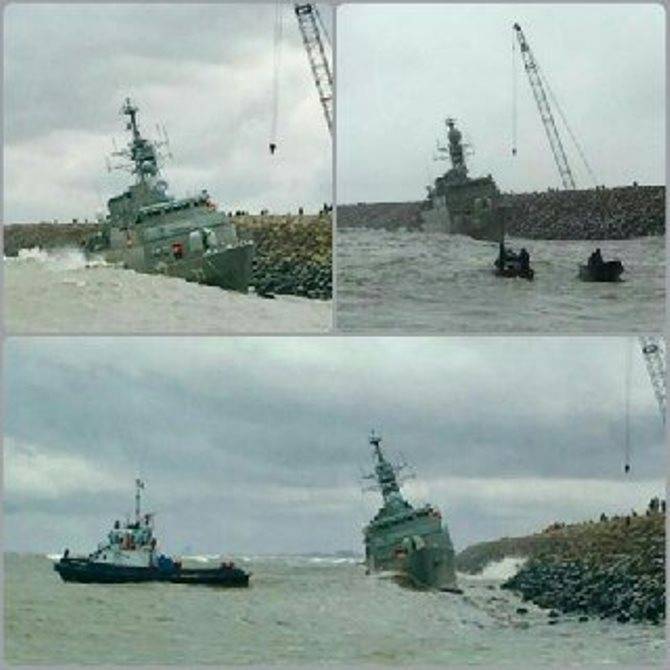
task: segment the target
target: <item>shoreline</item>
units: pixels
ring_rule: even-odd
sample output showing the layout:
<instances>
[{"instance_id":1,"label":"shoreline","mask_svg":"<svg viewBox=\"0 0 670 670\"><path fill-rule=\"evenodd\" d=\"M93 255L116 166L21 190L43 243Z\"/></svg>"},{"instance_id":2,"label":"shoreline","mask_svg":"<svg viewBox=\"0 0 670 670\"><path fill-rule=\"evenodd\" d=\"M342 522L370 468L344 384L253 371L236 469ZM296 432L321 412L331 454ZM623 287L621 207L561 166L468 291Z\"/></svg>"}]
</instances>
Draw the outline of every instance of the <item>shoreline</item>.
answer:
<instances>
[{"instance_id":1,"label":"shoreline","mask_svg":"<svg viewBox=\"0 0 670 670\"><path fill-rule=\"evenodd\" d=\"M252 239L256 245L256 256L254 260L251 282L259 295L272 298L276 295L290 295L312 299L332 300L332 225L330 215L242 215L232 217L242 239ZM36 223L6 224L3 229L4 255L9 258L16 258L22 249L41 249L47 251L65 248L80 249L87 238L102 229L100 223Z\"/></svg>"},{"instance_id":2,"label":"shoreline","mask_svg":"<svg viewBox=\"0 0 670 670\"><path fill-rule=\"evenodd\" d=\"M616 240L663 236L665 232L665 186L644 186L635 184L631 186L564 191L555 190L527 193L502 193L502 199L511 209L506 233L511 237L551 240ZM427 200L419 201L343 204L337 205L337 226L341 229L362 228L392 230L404 229L423 233L421 214L429 205Z\"/></svg>"},{"instance_id":3,"label":"shoreline","mask_svg":"<svg viewBox=\"0 0 670 670\"><path fill-rule=\"evenodd\" d=\"M643 516L636 513L608 518L602 515L600 520L571 524L556 523L535 534L519 537L505 537L498 540L471 545L457 555L456 566L459 571L470 575L481 574L487 565L509 558L527 559L518 571L500 587L516 592L524 600L549 610L550 621L557 622L561 614L578 616L585 621L590 617L614 619L620 623L639 621L657 624L665 620L665 511L651 506Z\"/></svg>"}]
</instances>

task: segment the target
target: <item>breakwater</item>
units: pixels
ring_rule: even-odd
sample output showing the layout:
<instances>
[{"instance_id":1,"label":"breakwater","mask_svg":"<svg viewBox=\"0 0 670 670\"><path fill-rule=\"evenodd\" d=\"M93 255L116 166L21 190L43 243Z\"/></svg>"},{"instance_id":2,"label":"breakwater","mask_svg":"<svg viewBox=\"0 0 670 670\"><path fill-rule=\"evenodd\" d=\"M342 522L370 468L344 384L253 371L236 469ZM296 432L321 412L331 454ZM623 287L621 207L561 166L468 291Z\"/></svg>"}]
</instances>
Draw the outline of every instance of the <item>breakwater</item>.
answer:
<instances>
[{"instance_id":1,"label":"breakwater","mask_svg":"<svg viewBox=\"0 0 670 670\"><path fill-rule=\"evenodd\" d=\"M507 220L507 233L513 236L536 239L572 239L576 240L629 239L639 237L664 235L665 231L665 186L633 186L565 191L552 190L544 192L513 194L503 194L509 208ZM371 228L421 230L421 210L428 206L426 201L381 203L362 203L337 206L337 226L344 228L362 227Z\"/></svg>"},{"instance_id":2,"label":"breakwater","mask_svg":"<svg viewBox=\"0 0 670 670\"><path fill-rule=\"evenodd\" d=\"M515 575L501 586L519 593L523 599L550 610L550 619L557 621L560 613L587 618L591 616L615 619L620 622L637 621L659 622L665 618L665 513L651 508L644 516L635 514L567 525L558 523L537 534L519 538L504 538L495 542L482 543L466 549L457 558L457 569L467 572L478 572L489 562L509 556L525 557L530 560Z\"/></svg>"},{"instance_id":3,"label":"breakwater","mask_svg":"<svg viewBox=\"0 0 670 670\"><path fill-rule=\"evenodd\" d=\"M319 299L330 299L332 295L332 223L329 213L316 216L309 215L290 217L264 216L245 216L236 218L236 224L241 236L255 240L256 256L254 260L252 282L258 294L265 296L288 294Z\"/></svg>"},{"instance_id":4,"label":"breakwater","mask_svg":"<svg viewBox=\"0 0 670 670\"><path fill-rule=\"evenodd\" d=\"M246 239L253 239L256 245L256 257L254 261L252 282L261 296L294 295L311 298L328 299L332 298L332 228L330 214L296 216L268 215L243 215L234 217L240 236ZM39 248L46 250L70 247L79 248L90 235L100 230L100 225L93 223L40 223L36 224L13 224L4 226L4 255L10 257L16 257L21 249Z\"/></svg>"}]
</instances>

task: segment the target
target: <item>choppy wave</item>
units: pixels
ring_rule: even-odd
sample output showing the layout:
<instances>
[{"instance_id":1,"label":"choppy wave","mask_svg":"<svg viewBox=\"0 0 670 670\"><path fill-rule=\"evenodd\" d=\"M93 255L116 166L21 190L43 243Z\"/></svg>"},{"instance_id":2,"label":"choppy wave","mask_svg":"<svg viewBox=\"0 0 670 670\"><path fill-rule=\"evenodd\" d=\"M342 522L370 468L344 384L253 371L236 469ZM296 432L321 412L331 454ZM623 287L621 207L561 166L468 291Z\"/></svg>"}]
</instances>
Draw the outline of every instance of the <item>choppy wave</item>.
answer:
<instances>
[{"instance_id":1,"label":"choppy wave","mask_svg":"<svg viewBox=\"0 0 670 670\"><path fill-rule=\"evenodd\" d=\"M522 557L506 557L500 560L492 562L486 565L482 572L474 575L463 575L468 579L505 581L515 575L528 560Z\"/></svg>"},{"instance_id":2,"label":"choppy wave","mask_svg":"<svg viewBox=\"0 0 670 670\"><path fill-rule=\"evenodd\" d=\"M645 333L662 330L665 298L665 237L596 242L586 241L509 240L512 248L529 248L536 281L499 279L492 271L498 245L457 235L375 230L344 229L337 234L337 326L342 330L356 332L376 330L410 332L492 333L551 332L578 333L624 331ZM625 266L624 281L616 285L583 282L578 279L578 266L585 261L596 246L601 246L606 257L620 259Z\"/></svg>"},{"instance_id":3,"label":"choppy wave","mask_svg":"<svg viewBox=\"0 0 670 670\"><path fill-rule=\"evenodd\" d=\"M50 267L55 270L74 270L82 268L104 267L110 265L100 257L87 257L80 249L67 247L50 250L45 250L39 247L19 249L18 256L9 258L5 257L5 261L12 263L39 263Z\"/></svg>"},{"instance_id":4,"label":"choppy wave","mask_svg":"<svg viewBox=\"0 0 670 670\"><path fill-rule=\"evenodd\" d=\"M99 259L88 259L79 249L67 248L49 251L34 248L21 250L19 256L5 260L5 325L9 334L188 334L315 333L328 331L332 323L332 302L285 295L267 300L251 293L247 295L189 282L179 278L137 273Z\"/></svg>"}]
</instances>

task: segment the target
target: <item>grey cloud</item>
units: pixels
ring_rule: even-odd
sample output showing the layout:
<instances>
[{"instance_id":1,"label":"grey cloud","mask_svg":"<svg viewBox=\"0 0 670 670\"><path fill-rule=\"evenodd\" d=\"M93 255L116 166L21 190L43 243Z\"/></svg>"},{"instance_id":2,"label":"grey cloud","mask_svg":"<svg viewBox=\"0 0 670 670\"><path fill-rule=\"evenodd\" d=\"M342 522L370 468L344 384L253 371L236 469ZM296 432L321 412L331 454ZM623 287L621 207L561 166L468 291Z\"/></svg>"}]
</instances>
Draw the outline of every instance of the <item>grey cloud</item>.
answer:
<instances>
[{"instance_id":1,"label":"grey cloud","mask_svg":"<svg viewBox=\"0 0 670 670\"><path fill-rule=\"evenodd\" d=\"M175 545L203 532L186 520L198 517L208 529L226 526L229 540L245 551L313 550L357 546L359 529L377 500L359 495L360 474L372 466L366 436L371 427L383 430L391 456L402 452L417 472L417 482L438 493L435 501L449 509L459 530L458 544L495 534L562 515L560 504L527 513L517 500L509 500L509 524L492 510L479 509L461 500L464 491L445 492L437 483L444 476L493 482L528 477L560 488L566 480L622 484L624 424L624 341L605 338L478 338L285 338L167 339L127 338L25 339L9 341L6 354L6 437L14 443L32 445L38 452L80 458L129 490L138 467L150 482L151 498L159 502ZM640 353L635 358L631 400L632 472L623 490L641 506L641 493L663 477L662 425ZM56 502L24 490L15 492L8 481L11 518L7 536L10 546L28 542L15 525L47 514L79 516L80 496L68 492ZM105 519L128 502L108 489L93 508ZM594 505L602 505L602 494L588 507L589 489L580 494L577 509L590 514ZM312 530L306 536L293 527L303 520ZM612 497L610 509L619 510L623 497ZM36 547L48 541L38 536L31 540ZM209 543L222 541L217 529Z\"/></svg>"},{"instance_id":2,"label":"grey cloud","mask_svg":"<svg viewBox=\"0 0 670 670\"><path fill-rule=\"evenodd\" d=\"M513 106L512 23L518 20L600 183L614 186L638 182L661 184L665 182L665 111L664 12L659 5L445 5L389 5L346 5L338 12L338 199L342 202L421 199L430 180L446 165L431 161L437 135L444 133L443 118L453 115L476 151L469 161L472 175L492 173L503 190L528 191L561 185L517 49L516 75L518 122L517 158L512 157L512 112ZM583 188L593 185L554 109L578 184ZM383 41L370 35L384 35Z\"/></svg>"},{"instance_id":3,"label":"grey cloud","mask_svg":"<svg viewBox=\"0 0 670 670\"><path fill-rule=\"evenodd\" d=\"M146 5L14 5L8 7L5 23L5 219L10 221L91 218L104 201L127 184L129 175L105 173L104 158L112 150L111 137L121 146L126 140L118 111L124 98L130 94L140 106L140 124L151 137L156 123L164 123L169 131L175 159L166 166L166 176L175 195L206 187L224 209L295 211L301 204L313 212L330 199L330 141L296 22L289 5L284 8L279 94L278 154L271 160L268 152L272 115L274 4ZM329 8L322 8L322 17L330 24Z\"/></svg>"}]
</instances>

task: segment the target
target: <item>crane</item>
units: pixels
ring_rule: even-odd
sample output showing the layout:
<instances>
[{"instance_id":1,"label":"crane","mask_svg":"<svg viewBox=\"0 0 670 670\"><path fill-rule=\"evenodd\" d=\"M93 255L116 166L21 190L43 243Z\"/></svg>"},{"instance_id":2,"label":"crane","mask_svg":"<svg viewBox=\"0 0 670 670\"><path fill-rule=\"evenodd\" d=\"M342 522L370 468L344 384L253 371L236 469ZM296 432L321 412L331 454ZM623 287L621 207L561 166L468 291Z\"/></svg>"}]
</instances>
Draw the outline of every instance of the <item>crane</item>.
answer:
<instances>
[{"instance_id":1,"label":"crane","mask_svg":"<svg viewBox=\"0 0 670 670\"><path fill-rule=\"evenodd\" d=\"M317 8L313 3L294 3L294 9L316 87L328 129L332 136L333 120L333 86L332 69L324 42L322 33L330 47L330 39Z\"/></svg>"},{"instance_id":2,"label":"crane","mask_svg":"<svg viewBox=\"0 0 670 670\"><path fill-rule=\"evenodd\" d=\"M666 367L665 344L664 338L660 337L640 337L639 339L642 352L650 379L663 421L665 424L666 410L666 392L665 381Z\"/></svg>"},{"instance_id":3,"label":"crane","mask_svg":"<svg viewBox=\"0 0 670 670\"><path fill-rule=\"evenodd\" d=\"M553 114L546 93L539 67L522 30L518 23L514 23L513 27L519 44L521 54L529 81L548 139L563 185L565 189L576 189L576 183L557 129ZM515 147L512 153L516 153Z\"/></svg>"},{"instance_id":4,"label":"crane","mask_svg":"<svg viewBox=\"0 0 670 670\"><path fill-rule=\"evenodd\" d=\"M330 37L315 3L293 3L293 7L319 99L329 132L332 137L333 127L333 81L331 61L332 47ZM279 85L279 76L281 53L282 31L282 9L284 5L283 0L276 0L274 48L274 66L272 128L269 147L270 153L274 154L277 148L277 128Z\"/></svg>"},{"instance_id":5,"label":"crane","mask_svg":"<svg viewBox=\"0 0 670 670\"><path fill-rule=\"evenodd\" d=\"M664 337L639 336L638 340L640 347L660 412L663 423L665 426L666 408L666 392L665 381L666 367L665 344ZM624 473L628 474L630 470L630 407L632 352L632 345L628 349L626 359L626 399Z\"/></svg>"}]
</instances>

